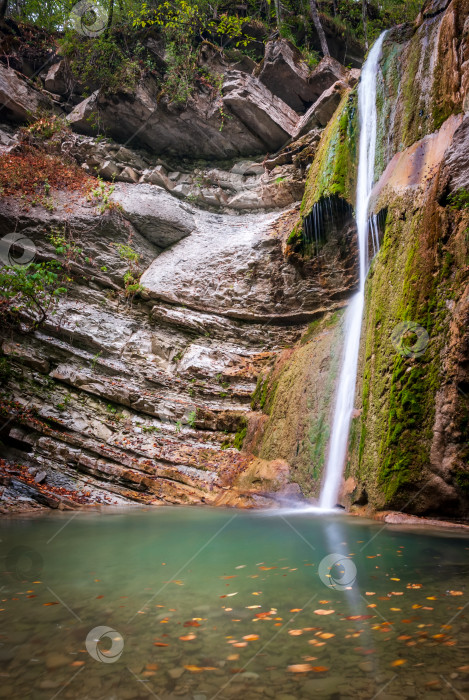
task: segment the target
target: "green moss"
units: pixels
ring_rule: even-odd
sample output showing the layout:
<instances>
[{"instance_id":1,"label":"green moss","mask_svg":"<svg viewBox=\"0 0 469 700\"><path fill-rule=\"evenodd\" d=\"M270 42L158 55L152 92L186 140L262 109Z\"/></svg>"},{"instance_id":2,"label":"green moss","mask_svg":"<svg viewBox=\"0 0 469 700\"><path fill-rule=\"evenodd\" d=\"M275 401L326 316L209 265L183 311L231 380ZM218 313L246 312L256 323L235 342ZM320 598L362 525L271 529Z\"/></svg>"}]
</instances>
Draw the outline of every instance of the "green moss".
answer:
<instances>
[{"instance_id":1,"label":"green moss","mask_svg":"<svg viewBox=\"0 0 469 700\"><path fill-rule=\"evenodd\" d=\"M247 425L239 430L238 431L235 435L233 442L233 447L241 451L243 446L244 440L246 436L247 432Z\"/></svg>"},{"instance_id":2,"label":"green moss","mask_svg":"<svg viewBox=\"0 0 469 700\"><path fill-rule=\"evenodd\" d=\"M453 479L457 484L462 491L469 495L469 471L464 470L460 469L453 473Z\"/></svg>"},{"instance_id":3,"label":"green moss","mask_svg":"<svg viewBox=\"0 0 469 700\"><path fill-rule=\"evenodd\" d=\"M357 93L355 89L345 93L335 113L324 131L314 160L309 171L300 211L303 218L309 214L314 204L322 198L337 195L347 200L351 205L354 201L356 174L358 131L357 108Z\"/></svg>"},{"instance_id":4,"label":"green moss","mask_svg":"<svg viewBox=\"0 0 469 700\"><path fill-rule=\"evenodd\" d=\"M292 352L282 356L268 377L259 382L256 390L257 402L261 401L266 383L268 389L263 409L269 416L259 448L259 456L265 460L283 458L290 464L292 481L298 483L305 494L318 495L325 461L326 448L329 435L330 411L336 383L340 353L336 350L342 346L342 310L312 322Z\"/></svg>"},{"instance_id":5,"label":"green moss","mask_svg":"<svg viewBox=\"0 0 469 700\"><path fill-rule=\"evenodd\" d=\"M302 336L300 340L300 344L303 345L309 342L313 338L320 323L322 319L316 319L309 324L307 330Z\"/></svg>"},{"instance_id":6,"label":"green moss","mask_svg":"<svg viewBox=\"0 0 469 700\"><path fill-rule=\"evenodd\" d=\"M382 245L368 277L365 293L365 325L360 354L359 397L356 404L361 413L350 439L351 464L347 472L365 486L371 502L375 507L403 507L418 486L429 465L435 415L435 398L442 381L441 354L446 341L449 318L447 299L451 297L456 262L451 252L443 247L440 234L441 225L438 215L438 205L427 202L416 208L411 192L400 196L390 195ZM393 330L403 320L415 322L427 330L429 341L425 353L417 357L408 357L399 353L391 341Z\"/></svg>"}]
</instances>

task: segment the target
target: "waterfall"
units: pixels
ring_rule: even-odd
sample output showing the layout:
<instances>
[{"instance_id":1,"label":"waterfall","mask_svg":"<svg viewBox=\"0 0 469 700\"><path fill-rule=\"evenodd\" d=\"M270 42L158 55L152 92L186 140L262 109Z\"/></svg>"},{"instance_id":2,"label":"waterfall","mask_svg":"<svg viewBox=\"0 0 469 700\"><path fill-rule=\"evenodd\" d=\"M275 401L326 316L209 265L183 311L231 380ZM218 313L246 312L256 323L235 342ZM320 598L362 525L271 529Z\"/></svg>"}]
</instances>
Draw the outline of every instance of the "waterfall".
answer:
<instances>
[{"instance_id":1,"label":"waterfall","mask_svg":"<svg viewBox=\"0 0 469 700\"><path fill-rule=\"evenodd\" d=\"M372 48L362 69L358 92L358 108L360 129L358 171L356 197L356 217L359 253L359 289L352 299L347 310L345 320L345 334L343 362L339 379L325 478L320 497L320 507L324 509L332 509L336 503L346 455L351 417L353 409L364 300L364 292L367 269L369 224L368 219L368 205L373 184L377 125L376 92L376 78L385 32L383 32ZM373 235L373 246L377 241L377 236Z\"/></svg>"}]
</instances>

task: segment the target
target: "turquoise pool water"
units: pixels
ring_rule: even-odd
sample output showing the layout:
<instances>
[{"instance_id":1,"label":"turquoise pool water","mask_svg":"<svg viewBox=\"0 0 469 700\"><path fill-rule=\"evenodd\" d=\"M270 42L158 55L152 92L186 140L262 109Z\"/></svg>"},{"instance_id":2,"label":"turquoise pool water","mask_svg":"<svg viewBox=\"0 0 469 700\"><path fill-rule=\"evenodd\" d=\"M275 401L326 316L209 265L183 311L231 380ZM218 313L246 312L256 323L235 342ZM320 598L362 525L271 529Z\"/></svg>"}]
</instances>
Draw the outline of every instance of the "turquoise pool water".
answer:
<instances>
[{"instance_id":1,"label":"turquoise pool water","mask_svg":"<svg viewBox=\"0 0 469 700\"><path fill-rule=\"evenodd\" d=\"M29 699L76 698L131 700L135 698L189 698L193 700L271 698L439 698L469 697L469 537L449 532L410 531L340 515L321 515L300 511L240 512L195 508L170 507L94 514L57 514L27 519L6 519L1 522L1 580L0 697Z\"/></svg>"}]
</instances>

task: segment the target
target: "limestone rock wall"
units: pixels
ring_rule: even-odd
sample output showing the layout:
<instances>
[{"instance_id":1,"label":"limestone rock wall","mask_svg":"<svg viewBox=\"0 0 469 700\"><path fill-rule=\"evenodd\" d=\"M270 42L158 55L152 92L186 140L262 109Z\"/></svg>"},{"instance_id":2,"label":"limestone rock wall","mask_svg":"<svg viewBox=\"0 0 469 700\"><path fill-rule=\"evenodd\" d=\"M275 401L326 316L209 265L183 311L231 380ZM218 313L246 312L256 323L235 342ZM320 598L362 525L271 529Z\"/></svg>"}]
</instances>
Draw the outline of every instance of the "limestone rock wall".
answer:
<instances>
[{"instance_id":1,"label":"limestone rock wall","mask_svg":"<svg viewBox=\"0 0 469 700\"><path fill-rule=\"evenodd\" d=\"M468 267L469 182L467 124L467 50L468 4L463 2L444 2L424 7L415 30L406 26L390 32L385 42L382 63L384 80L381 85L383 99L379 104L382 136L377 168L380 177L372 196L372 210L385 218L382 246L372 265L366 287L366 304L355 412L350 438L346 479L342 496L344 503L383 509L392 508L418 514L433 514L465 518L469 513L468 392Z\"/></svg>"}]
</instances>

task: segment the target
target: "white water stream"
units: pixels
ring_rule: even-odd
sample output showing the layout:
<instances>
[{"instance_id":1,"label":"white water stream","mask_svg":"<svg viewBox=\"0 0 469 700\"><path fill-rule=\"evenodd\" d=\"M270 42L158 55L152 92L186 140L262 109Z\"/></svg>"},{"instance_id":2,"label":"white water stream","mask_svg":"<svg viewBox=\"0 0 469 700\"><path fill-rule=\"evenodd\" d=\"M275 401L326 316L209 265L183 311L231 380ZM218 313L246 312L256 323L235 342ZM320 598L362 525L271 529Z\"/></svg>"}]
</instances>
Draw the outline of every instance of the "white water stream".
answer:
<instances>
[{"instance_id":1,"label":"white water stream","mask_svg":"<svg viewBox=\"0 0 469 700\"><path fill-rule=\"evenodd\" d=\"M346 455L351 418L353 409L364 300L364 293L367 270L368 230L368 206L374 178L375 155L377 124L376 93L376 79L385 32L374 44L362 69L358 92L358 109L360 129L358 169L356 200L356 216L359 252L359 289L352 299L346 312L343 362L339 379L333 423L324 481L319 501L320 509L328 510L336 505Z\"/></svg>"}]
</instances>

